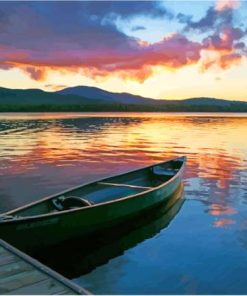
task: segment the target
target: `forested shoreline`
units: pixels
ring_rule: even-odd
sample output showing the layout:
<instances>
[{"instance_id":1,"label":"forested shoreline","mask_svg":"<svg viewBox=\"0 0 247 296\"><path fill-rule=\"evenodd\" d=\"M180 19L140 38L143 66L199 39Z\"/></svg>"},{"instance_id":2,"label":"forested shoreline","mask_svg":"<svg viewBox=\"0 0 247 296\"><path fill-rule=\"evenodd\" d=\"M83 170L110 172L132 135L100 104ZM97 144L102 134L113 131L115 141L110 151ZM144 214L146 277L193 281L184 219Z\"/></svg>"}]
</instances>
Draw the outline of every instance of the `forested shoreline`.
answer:
<instances>
[{"instance_id":1,"label":"forested shoreline","mask_svg":"<svg viewBox=\"0 0 247 296\"><path fill-rule=\"evenodd\" d=\"M71 105L53 105L47 104L35 105L19 104L21 105L7 104L2 104L0 107L0 112L247 112L247 106L239 105L224 106L206 105L195 105L169 104L162 106L139 105L131 104L101 104Z\"/></svg>"}]
</instances>

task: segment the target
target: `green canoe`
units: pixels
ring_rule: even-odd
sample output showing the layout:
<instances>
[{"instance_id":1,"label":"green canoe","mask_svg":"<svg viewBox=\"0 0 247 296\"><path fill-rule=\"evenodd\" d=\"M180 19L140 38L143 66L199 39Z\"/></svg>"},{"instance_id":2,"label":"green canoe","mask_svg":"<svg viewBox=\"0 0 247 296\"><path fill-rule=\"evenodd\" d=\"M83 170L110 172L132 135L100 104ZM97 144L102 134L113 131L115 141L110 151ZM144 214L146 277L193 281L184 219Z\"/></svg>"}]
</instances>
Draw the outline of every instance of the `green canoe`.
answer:
<instances>
[{"instance_id":1,"label":"green canoe","mask_svg":"<svg viewBox=\"0 0 247 296\"><path fill-rule=\"evenodd\" d=\"M145 240L153 237L166 228L179 212L185 200L184 197L183 183L177 189L171 196L167 202L162 203L158 206L147 211L143 214L137 215L112 227L107 228L107 231L103 230L86 237L72 239L62 243L62 244L40 249L36 249L30 255L35 258L47 266L70 279L77 278L94 270L95 268L107 263L111 259L121 255L127 250L132 248Z\"/></svg>"},{"instance_id":2,"label":"green canoe","mask_svg":"<svg viewBox=\"0 0 247 296\"><path fill-rule=\"evenodd\" d=\"M91 233L114 225L155 206L168 199L174 193L181 183L182 174L186 161L186 157L181 157L133 171L120 175L107 178L73 188L45 198L41 200L5 213L0 216L0 237L10 243L24 250L28 250L57 244L63 241L80 236L87 235Z\"/></svg>"}]
</instances>

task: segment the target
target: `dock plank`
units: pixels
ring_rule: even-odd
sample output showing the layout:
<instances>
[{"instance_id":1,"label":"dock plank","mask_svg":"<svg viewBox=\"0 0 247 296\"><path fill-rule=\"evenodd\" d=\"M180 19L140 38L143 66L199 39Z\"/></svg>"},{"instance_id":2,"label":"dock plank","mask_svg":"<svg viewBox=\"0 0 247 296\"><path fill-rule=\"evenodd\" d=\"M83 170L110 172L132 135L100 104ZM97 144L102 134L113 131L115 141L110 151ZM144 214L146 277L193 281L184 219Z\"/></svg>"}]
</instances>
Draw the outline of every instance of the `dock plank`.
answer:
<instances>
[{"instance_id":1,"label":"dock plank","mask_svg":"<svg viewBox=\"0 0 247 296\"><path fill-rule=\"evenodd\" d=\"M31 295L50 295L57 294L61 295L65 294L70 295L80 294L86 295L90 294L88 291L78 286L59 274L27 255L0 239L0 294Z\"/></svg>"},{"instance_id":2,"label":"dock plank","mask_svg":"<svg viewBox=\"0 0 247 296\"><path fill-rule=\"evenodd\" d=\"M61 291L55 294L58 295L68 295L68 292L64 290L62 291Z\"/></svg>"},{"instance_id":3,"label":"dock plank","mask_svg":"<svg viewBox=\"0 0 247 296\"><path fill-rule=\"evenodd\" d=\"M32 266L29 265L22 261L18 261L0 266L0 278L10 276L18 273L23 272L30 270L32 270Z\"/></svg>"},{"instance_id":4,"label":"dock plank","mask_svg":"<svg viewBox=\"0 0 247 296\"><path fill-rule=\"evenodd\" d=\"M2 254L7 252L4 248L0 246L0 255L2 255Z\"/></svg>"},{"instance_id":5,"label":"dock plank","mask_svg":"<svg viewBox=\"0 0 247 296\"><path fill-rule=\"evenodd\" d=\"M11 276L0 278L0 290L1 290L7 293L8 292L22 287L25 286L33 284L37 282L39 282L47 278L47 276L43 274L39 271L31 269L30 271L20 272L22 273L15 274Z\"/></svg>"},{"instance_id":6,"label":"dock plank","mask_svg":"<svg viewBox=\"0 0 247 296\"><path fill-rule=\"evenodd\" d=\"M11 254L2 254L4 255L0 255L0 266L7 264L9 264L17 261L18 259L14 256Z\"/></svg>"},{"instance_id":7,"label":"dock plank","mask_svg":"<svg viewBox=\"0 0 247 296\"><path fill-rule=\"evenodd\" d=\"M20 289L13 290L10 292L5 294L10 295L31 295L33 292L38 290L41 295L49 294L50 295L56 295L62 293L64 293L68 295L72 295L73 294L71 290L68 289L61 286L57 285L55 281L51 279L47 279L40 282L34 284L19 288Z\"/></svg>"}]
</instances>

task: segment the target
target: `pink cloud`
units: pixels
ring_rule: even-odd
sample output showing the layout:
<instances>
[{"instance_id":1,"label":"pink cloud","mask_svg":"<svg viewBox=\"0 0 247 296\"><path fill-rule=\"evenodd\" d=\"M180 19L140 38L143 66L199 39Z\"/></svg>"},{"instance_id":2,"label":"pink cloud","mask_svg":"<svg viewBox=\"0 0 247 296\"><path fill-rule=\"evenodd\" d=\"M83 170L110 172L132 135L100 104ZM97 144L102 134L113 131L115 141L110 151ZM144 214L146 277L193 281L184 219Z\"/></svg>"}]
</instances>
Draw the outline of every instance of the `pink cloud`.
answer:
<instances>
[{"instance_id":1,"label":"pink cloud","mask_svg":"<svg viewBox=\"0 0 247 296\"><path fill-rule=\"evenodd\" d=\"M81 72L88 76L95 78L116 75L126 79L135 79L142 82L154 74L154 67L159 66L172 69L178 69L185 66L203 62L206 69L216 64L223 69L241 61L246 51L245 45L241 38L247 33L242 30L233 26L229 20L233 20L231 8L235 7L231 1L221 1L217 3L218 11L212 6L203 18L197 22L190 22L190 29L197 30L210 28L210 35L200 42L191 41L187 36L180 33L167 35L159 42L152 44L133 38L122 33L112 24L107 23L103 24L99 17L91 18L86 9L90 8L87 4L75 3L71 4L67 3L29 3L5 4L5 9L1 12L4 16L4 22L0 32L0 69L19 68L33 79L38 80L45 80L50 70L65 72ZM217 53L217 58L205 61L202 60L202 51L212 51ZM105 6L96 7L98 4L91 4L93 9L103 9L106 14ZM5 13L9 8L9 14Z\"/></svg>"},{"instance_id":2,"label":"pink cloud","mask_svg":"<svg viewBox=\"0 0 247 296\"><path fill-rule=\"evenodd\" d=\"M25 71L29 74L32 79L37 80L45 80L46 76L46 73L44 69L40 68L27 66L27 67L22 68L25 70L23 71Z\"/></svg>"},{"instance_id":3,"label":"pink cloud","mask_svg":"<svg viewBox=\"0 0 247 296\"><path fill-rule=\"evenodd\" d=\"M208 37L203 40L203 47L204 51L208 51L210 54L201 60L202 69L206 70L215 65L222 69L226 69L234 65L240 64L242 60L247 55L241 50L245 49L245 44L239 41L245 34L241 29L228 26L221 30L220 32Z\"/></svg>"},{"instance_id":4,"label":"pink cloud","mask_svg":"<svg viewBox=\"0 0 247 296\"><path fill-rule=\"evenodd\" d=\"M239 7L240 5L240 1L236 0L218 0L216 3L215 9L218 11L223 11L227 9L235 9Z\"/></svg>"},{"instance_id":5,"label":"pink cloud","mask_svg":"<svg viewBox=\"0 0 247 296\"><path fill-rule=\"evenodd\" d=\"M93 51L81 50L70 50L68 49L56 51L50 51L42 55L37 55L36 51L24 50L19 51L10 47L5 49L3 54L4 58L1 64L5 66L19 68L27 73L32 79L39 80L45 80L47 69L66 71L76 71L80 70L90 76L107 76L115 73L121 77L135 79L139 81L143 81L153 74L152 67L157 66L162 66L175 69L191 64L196 63L200 57L201 44L190 41L182 35L178 34L173 34L154 44L143 44L137 41L132 40L128 48L122 49L111 48L102 50L96 49Z\"/></svg>"},{"instance_id":6,"label":"pink cloud","mask_svg":"<svg viewBox=\"0 0 247 296\"><path fill-rule=\"evenodd\" d=\"M234 28L230 26L226 27L225 27L218 33L216 33L210 36L209 36L203 40L203 45L205 49L209 49L221 51L222 50L232 50L236 49L237 50L239 48L235 48L235 41L239 41L244 35L245 34L242 30L238 28Z\"/></svg>"}]
</instances>

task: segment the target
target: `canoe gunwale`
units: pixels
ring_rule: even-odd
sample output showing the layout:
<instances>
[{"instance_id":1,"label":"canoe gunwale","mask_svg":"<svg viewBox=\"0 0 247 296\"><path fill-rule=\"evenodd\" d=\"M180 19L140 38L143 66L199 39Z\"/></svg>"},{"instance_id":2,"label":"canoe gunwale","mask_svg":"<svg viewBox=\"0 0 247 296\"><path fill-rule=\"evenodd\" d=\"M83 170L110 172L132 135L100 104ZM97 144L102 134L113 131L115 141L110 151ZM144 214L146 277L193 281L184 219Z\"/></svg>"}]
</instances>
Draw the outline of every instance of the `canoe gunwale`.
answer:
<instances>
[{"instance_id":1,"label":"canoe gunwale","mask_svg":"<svg viewBox=\"0 0 247 296\"><path fill-rule=\"evenodd\" d=\"M125 197L121 197L116 199L107 201L92 205L89 207L78 208L70 209L58 212L51 212L43 214L31 216L20 217L14 218L10 220L0 221L0 225L14 223L18 223L22 221L29 221L36 220L40 218L49 217L56 217L62 215L66 215L74 212L91 210L93 208L110 204L138 197L142 195L146 194L159 189L171 183L181 175L184 169L186 162L186 155L181 157L174 158L163 162L148 166L140 168L136 170L128 171L124 173L110 176L109 177L86 183L82 185L78 185L76 186L58 193L50 195L40 200L32 202L27 205L22 206L13 210L1 214L4 215L11 215L21 210L37 204L41 203L72 191L91 184L102 182L109 179L127 174L136 172L156 166L164 164L169 162L178 160L182 160L182 165L173 177L157 186L151 188L141 192L129 195Z\"/></svg>"}]
</instances>

